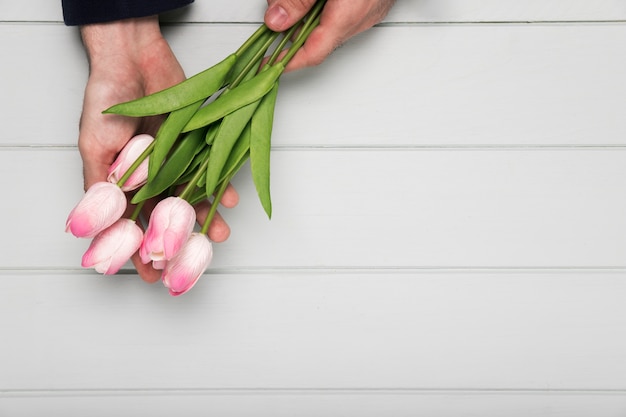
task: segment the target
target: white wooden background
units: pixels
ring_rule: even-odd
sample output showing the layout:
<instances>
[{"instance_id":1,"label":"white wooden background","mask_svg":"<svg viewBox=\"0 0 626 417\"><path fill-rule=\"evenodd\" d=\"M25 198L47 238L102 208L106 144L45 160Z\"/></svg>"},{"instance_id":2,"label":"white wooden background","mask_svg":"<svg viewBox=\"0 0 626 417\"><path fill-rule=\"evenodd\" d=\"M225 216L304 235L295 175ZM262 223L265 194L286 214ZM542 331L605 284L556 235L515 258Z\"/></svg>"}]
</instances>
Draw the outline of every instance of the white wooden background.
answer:
<instances>
[{"instance_id":1,"label":"white wooden background","mask_svg":"<svg viewBox=\"0 0 626 417\"><path fill-rule=\"evenodd\" d=\"M87 67L76 29L63 26L59 0L0 1L0 115L0 183L2 190L0 273L0 416L243 416L626 416L626 3L622 0L400 0L383 24L349 42L320 67L283 76L277 111L272 159L274 218L266 220L245 170L235 182L241 195L240 207L223 213L234 231L228 242L217 246L213 265L191 293L172 299L161 284L145 285L130 269L114 277L102 277L78 266L87 243L63 233L65 217L82 193L81 164L75 144ZM199 0L191 7L164 17L166 35L189 76L216 62L237 47L259 24L266 3L261 0Z\"/></svg>"}]
</instances>

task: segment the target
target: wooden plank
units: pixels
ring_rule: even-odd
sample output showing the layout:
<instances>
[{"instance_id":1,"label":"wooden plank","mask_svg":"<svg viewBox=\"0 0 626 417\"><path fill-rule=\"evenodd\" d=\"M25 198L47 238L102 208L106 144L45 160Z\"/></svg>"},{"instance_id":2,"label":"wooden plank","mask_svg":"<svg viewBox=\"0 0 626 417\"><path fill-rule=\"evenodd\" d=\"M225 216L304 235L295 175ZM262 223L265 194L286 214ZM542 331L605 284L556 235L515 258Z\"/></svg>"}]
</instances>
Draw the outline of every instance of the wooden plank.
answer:
<instances>
[{"instance_id":1,"label":"wooden plank","mask_svg":"<svg viewBox=\"0 0 626 417\"><path fill-rule=\"evenodd\" d=\"M284 76L277 106L274 142L276 146L364 146L586 145L623 144L626 136L626 118L622 117L626 83L620 82L626 70L622 41L626 36L626 25L620 24L593 25L460 25L378 28L340 48L323 66ZM50 144L75 145L87 68L81 45L74 31L58 25L6 25L0 25L0 48L12 57L0 82L4 98L0 103L0 112L6 115L0 137L0 145ZM188 74L193 74L215 63L237 47L254 28L250 25L197 25L171 28L166 34ZM30 39L31 46L24 49L20 39ZM46 77L42 76L41 63L46 65Z\"/></svg>"},{"instance_id":2,"label":"wooden plank","mask_svg":"<svg viewBox=\"0 0 626 417\"><path fill-rule=\"evenodd\" d=\"M512 0L423 0L419 1L398 1L387 18L386 22L417 22L516 21L563 21L586 20L622 20L626 18L626 11L621 0L597 0L592 3L584 0L552 0L548 1L530 0L523 2ZM262 18L265 8L265 2L261 1L254 3L244 0L219 0L207 1L199 0L189 8L164 16L165 21L206 22L259 22ZM10 2L2 5L3 11L0 21L62 21L61 3L42 0L32 0L28 2Z\"/></svg>"},{"instance_id":3,"label":"wooden plank","mask_svg":"<svg viewBox=\"0 0 626 417\"><path fill-rule=\"evenodd\" d=\"M316 417L322 415L339 417L392 415L396 417L423 415L443 417L469 417L479 415L485 417L499 417L503 415L514 417L525 417L530 415L546 417L587 417L591 415L599 417L622 417L626 408L626 399L623 394L599 393L481 393L437 392L433 393L391 392L359 392L351 393L330 391L320 393L298 392L276 393L271 391L196 393L173 393L169 391L143 394L131 393L86 393L76 396L61 392L42 396L29 396L25 398L0 398L0 411L13 417L29 417L43 414L53 417L71 414L104 417L113 415L140 416L147 414L156 417L183 414L188 417L202 417L208 414L230 417L249 415L259 416L290 417L294 415Z\"/></svg>"},{"instance_id":4,"label":"wooden plank","mask_svg":"<svg viewBox=\"0 0 626 417\"><path fill-rule=\"evenodd\" d=\"M482 272L411 271L315 272L279 271L236 274L207 274L189 294L173 299L159 283L149 287L133 275L103 278L87 274L1 272L0 277L0 326L3 330L0 360L0 391L3 397L20 395L47 396L91 394L120 395L154 391L184 392L231 390L346 390L404 390L565 391L624 391L626 387L624 320L626 316L626 276L624 271L482 271Z\"/></svg>"},{"instance_id":5,"label":"wooden plank","mask_svg":"<svg viewBox=\"0 0 626 417\"><path fill-rule=\"evenodd\" d=\"M455 267L625 267L624 249L626 245L626 154L622 149L522 150L308 149L282 149L272 153L272 186L274 213L272 220L267 220L256 196L246 167L234 182L241 194L240 207L223 213L232 226L231 239L215 247L214 268L282 267L376 268ZM76 268L87 242L63 233L65 217L81 196L82 186L80 161L75 149L5 149L0 154L0 178L6 178L4 190L6 198L0 228L16 244L7 246L0 254L0 265L12 268Z\"/></svg>"}]
</instances>

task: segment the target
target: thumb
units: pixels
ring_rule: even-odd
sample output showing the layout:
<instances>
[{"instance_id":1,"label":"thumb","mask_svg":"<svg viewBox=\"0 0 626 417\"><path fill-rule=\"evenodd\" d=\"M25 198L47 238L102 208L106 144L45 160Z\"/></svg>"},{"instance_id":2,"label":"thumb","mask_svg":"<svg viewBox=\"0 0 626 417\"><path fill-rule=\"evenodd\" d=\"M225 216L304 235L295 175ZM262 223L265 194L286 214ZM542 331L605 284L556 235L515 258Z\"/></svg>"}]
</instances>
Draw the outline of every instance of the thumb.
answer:
<instances>
[{"instance_id":1,"label":"thumb","mask_svg":"<svg viewBox=\"0 0 626 417\"><path fill-rule=\"evenodd\" d=\"M281 32L291 27L309 11L313 6L316 0L268 0L269 5L264 17L265 24L272 30L276 32Z\"/></svg>"}]
</instances>

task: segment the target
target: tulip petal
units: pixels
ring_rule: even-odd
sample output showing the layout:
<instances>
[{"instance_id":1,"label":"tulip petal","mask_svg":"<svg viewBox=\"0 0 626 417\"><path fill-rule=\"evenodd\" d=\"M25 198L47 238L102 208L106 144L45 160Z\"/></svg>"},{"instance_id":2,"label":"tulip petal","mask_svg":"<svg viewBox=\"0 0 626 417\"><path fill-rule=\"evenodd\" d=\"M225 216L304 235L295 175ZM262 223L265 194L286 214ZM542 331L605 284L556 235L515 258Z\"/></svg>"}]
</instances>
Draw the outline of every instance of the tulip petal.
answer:
<instances>
[{"instance_id":1,"label":"tulip petal","mask_svg":"<svg viewBox=\"0 0 626 417\"><path fill-rule=\"evenodd\" d=\"M158 203L152 212L146 234L140 250L142 262L147 264L151 261L166 261L172 258L177 253L187 240L192 233L196 217L195 211L191 205L186 201L178 197L168 197Z\"/></svg>"},{"instance_id":2,"label":"tulip petal","mask_svg":"<svg viewBox=\"0 0 626 417\"><path fill-rule=\"evenodd\" d=\"M93 267L98 272L109 275L117 273L121 268L139 248L143 237L143 232L134 221L127 219L120 219L114 224L97 235L92 241L88 249L83 256L81 265L86 268Z\"/></svg>"},{"instance_id":3,"label":"tulip petal","mask_svg":"<svg viewBox=\"0 0 626 417\"><path fill-rule=\"evenodd\" d=\"M127 143L109 169L107 180L112 183L117 183L125 175L128 170L150 145L154 141L153 137L147 134L141 134L135 136ZM147 181L148 165L149 157L147 157L133 172L120 188L124 191L131 191L136 189L143 185Z\"/></svg>"},{"instance_id":4,"label":"tulip petal","mask_svg":"<svg viewBox=\"0 0 626 417\"><path fill-rule=\"evenodd\" d=\"M197 233L193 233L178 253L167 263L162 275L162 280L172 296L178 296L184 294L193 287L209 265L212 259L212 245L206 234Z\"/></svg>"},{"instance_id":5,"label":"tulip petal","mask_svg":"<svg viewBox=\"0 0 626 417\"><path fill-rule=\"evenodd\" d=\"M106 182L98 182L91 186L77 205L70 213L66 222L66 232L70 232L77 237L93 237L120 219L126 208L126 198L124 193L117 185Z\"/></svg>"}]
</instances>

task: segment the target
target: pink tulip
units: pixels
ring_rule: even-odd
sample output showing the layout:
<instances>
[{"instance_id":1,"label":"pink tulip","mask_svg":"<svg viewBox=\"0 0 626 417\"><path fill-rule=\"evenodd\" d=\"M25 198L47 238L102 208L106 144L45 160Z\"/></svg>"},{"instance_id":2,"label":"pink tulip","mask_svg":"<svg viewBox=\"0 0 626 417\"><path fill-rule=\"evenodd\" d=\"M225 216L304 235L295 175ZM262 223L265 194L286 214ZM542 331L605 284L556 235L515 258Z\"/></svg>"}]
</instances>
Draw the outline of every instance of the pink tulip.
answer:
<instances>
[{"instance_id":1,"label":"pink tulip","mask_svg":"<svg viewBox=\"0 0 626 417\"><path fill-rule=\"evenodd\" d=\"M140 250L140 255L143 263L147 264L151 261L157 261L157 265L163 261L170 260L180 249L186 242L193 230L196 218L196 213L192 206L186 201L178 197L168 197L157 204L151 214L148 227L142 244Z\"/></svg>"},{"instance_id":2,"label":"pink tulip","mask_svg":"<svg viewBox=\"0 0 626 417\"><path fill-rule=\"evenodd\" d=\"M66 232L70 232L77 237L93 237L120 219L124 212L127 204L125 194L117 185L106 182L98 182L91 186L77 205L70 213L66 222Z\"/></svg>"},{"instance_id":3,"label":"pink tulip","mask_svg":"<svg viewBox=\"0 0 626 417\"><path fill-rule=\"evenodd\" d=\"M192 288L209 265L212 259L212 244L206 235L201 233L193 233L186 243L176 255L172 259L168 261L163 272L162 277L163 282L172 296L178 296L183 294Z\"/></svg>"},{"instance_id":4,"label":"pink tulip","mask_svg":"<svg viewBox=\"0 0 626 417\"><path fill-rule=\"evenodd\" d=\"M115 161L109 169L107 180L112 183L117 183L126 173L131 166L154 140L153 137L147 134L140 134L131 139L122 150ZM141 163L133 172L121 187L123 191L131 191L140 187L146 183L148 175L148 165L149 157L140 162Z\"/></svg>"},{"instance_id":5,"label":"pink tulip","mask_svg":"<svg viewBox=\"0 0 626 417\"><path fill-rule=\"evenodd\" d=\"M93 240L88 249L83 256L81 265L86 268L94 267L96 271L108 275L116 274L119 270L139 248L143 237L143 233L140 227L132 220L122 218L108 228L98 234Z\"/></svg>"}]
</instances>

